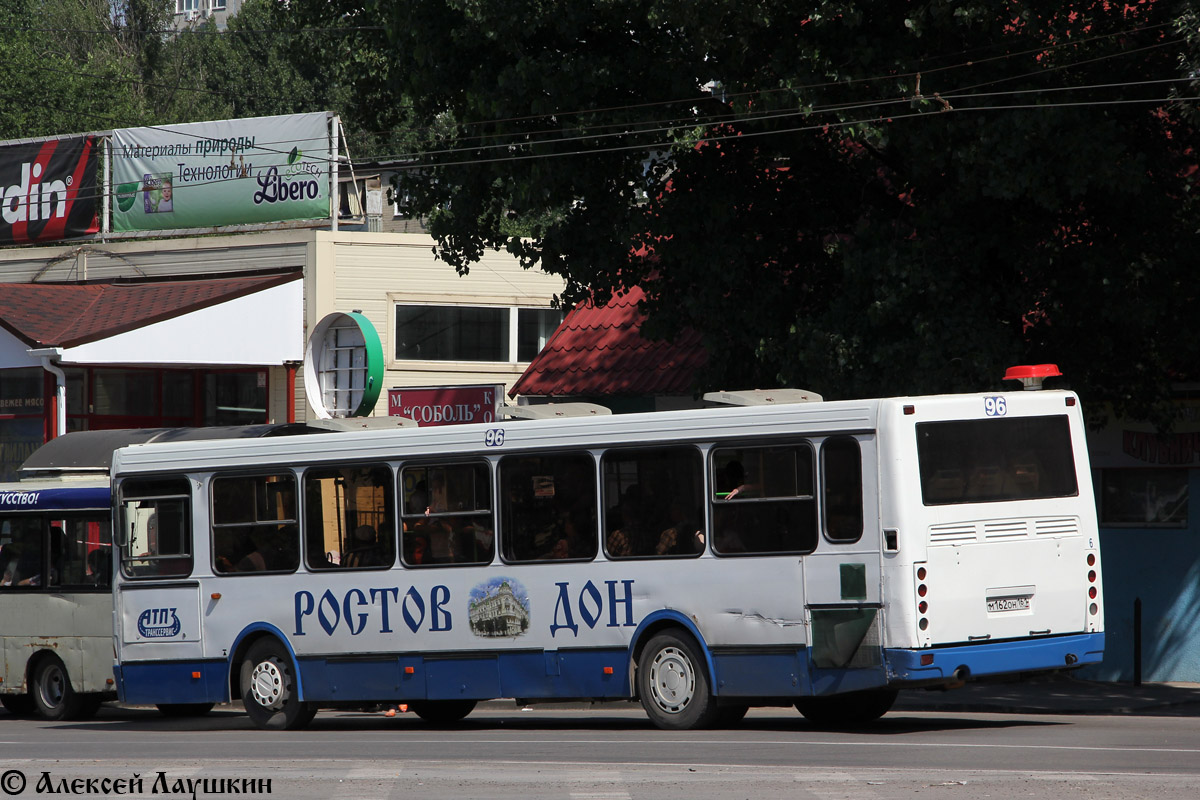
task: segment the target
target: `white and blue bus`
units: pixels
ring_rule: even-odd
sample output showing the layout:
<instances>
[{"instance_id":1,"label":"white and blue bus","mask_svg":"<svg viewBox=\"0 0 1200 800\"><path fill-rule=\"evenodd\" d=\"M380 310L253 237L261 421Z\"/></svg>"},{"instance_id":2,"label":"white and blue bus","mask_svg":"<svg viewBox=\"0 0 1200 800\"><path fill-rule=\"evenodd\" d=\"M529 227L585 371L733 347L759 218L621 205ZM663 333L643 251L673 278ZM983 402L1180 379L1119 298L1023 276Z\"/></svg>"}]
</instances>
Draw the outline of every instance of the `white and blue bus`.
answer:
<instances>
[{"instance_id":1,"label":"white and blue bus","mask_svg":"<svg viewBox=\"0 0 1200 800\"><path fill-rule=\"evenodd\" d=\"M106 700L115 699L112 576L112 500L109 471L113 449L136 442L192 440L199 438L281 435L310 430L305 426L259 425L221 428L110 430L74 432L58 437L35 451L19 469L20 481L0 485L0 704L14 716L36 714L48 720L81 719L92 716ZM193 713L201 707L162 705L164 713Z\"/></svg>"},{"instance_id":2,"label":"white and blue bus","mask_svg":"<svg viewBox=\"0 0 1200 800\"><path fill-rule=\"evenodd\" d=\"M1100 661L1104 638L1097 524L1078 397L1067 390L773 404L315 436L138 445L118 450L112 459L120 565L115 578L117 689L125 703L201 705L239 700L259 727L300 729L321 709L404 702L425 720L460 720L481 700L639 700L653 723L681 729L737 720L753 705L793 705L817 723L848 725L874 720L888 711L900 688L953 686L966 681L1066 669Z\"/></svg>"}]
</instances>

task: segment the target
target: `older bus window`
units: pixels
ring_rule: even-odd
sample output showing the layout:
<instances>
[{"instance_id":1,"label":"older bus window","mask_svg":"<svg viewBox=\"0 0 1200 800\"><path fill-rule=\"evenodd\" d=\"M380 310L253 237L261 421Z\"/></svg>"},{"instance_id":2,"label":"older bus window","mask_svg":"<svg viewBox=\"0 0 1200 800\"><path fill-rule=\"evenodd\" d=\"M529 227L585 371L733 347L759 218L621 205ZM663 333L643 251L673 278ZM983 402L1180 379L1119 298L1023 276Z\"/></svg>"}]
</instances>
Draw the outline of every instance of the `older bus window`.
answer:
<instances>
[{"instance_id":1,"label":"older bus window","mask_svg":"<svg viewBox=\"0 0 1200 800\"><path fill-rule=\"evenodd\" d=\"M766 447L721 448L713 451L712 538L714 553L728 555L811 552L817 544L817 517L814 487L814 458L811 446L807 443Z\"/></svg>"},{"instance_id":2,"label":"older bus window","mask_svg":"<svg viewBox=\"0 0 1200 800\"><path fill-rule=\"evenodd\" d=\"M396 558L393 478L390 470L385 466L314 468L304 472L306 561L308 568L316 570L374 568L387 568L394 565Z\"/></svg>"}]
</instances>

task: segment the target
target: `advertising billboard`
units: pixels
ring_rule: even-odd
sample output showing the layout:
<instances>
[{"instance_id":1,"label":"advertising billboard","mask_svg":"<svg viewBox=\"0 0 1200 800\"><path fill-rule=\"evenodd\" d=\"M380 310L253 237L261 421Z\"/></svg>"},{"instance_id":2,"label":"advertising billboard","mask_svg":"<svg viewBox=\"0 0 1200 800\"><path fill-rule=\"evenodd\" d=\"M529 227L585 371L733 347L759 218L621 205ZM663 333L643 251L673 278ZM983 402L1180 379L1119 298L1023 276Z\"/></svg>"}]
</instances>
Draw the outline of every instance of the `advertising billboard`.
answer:
<instances>
[{"instance_id":1,"label":"advertising billboard","mask_svg":"<svg viewBox=\"0 0 1200 800\"><path fill-rule=\"evenodd\" d=\"M327 113L313 113L113 130L112 153L113 192L112 225L114 231L149 231L329 218L329 173L332 160Z\"/></svg>"},{"instance_id":2,"label":"advertising billboard","mask_svg":"<svg viewBox=\"0 0 1200 800\"><path fill-rule=\"evenodd\" d=\"M97 143L94 135L0 146L0 245L51 241L97 233Z\"/></svg>"}]
</instances>

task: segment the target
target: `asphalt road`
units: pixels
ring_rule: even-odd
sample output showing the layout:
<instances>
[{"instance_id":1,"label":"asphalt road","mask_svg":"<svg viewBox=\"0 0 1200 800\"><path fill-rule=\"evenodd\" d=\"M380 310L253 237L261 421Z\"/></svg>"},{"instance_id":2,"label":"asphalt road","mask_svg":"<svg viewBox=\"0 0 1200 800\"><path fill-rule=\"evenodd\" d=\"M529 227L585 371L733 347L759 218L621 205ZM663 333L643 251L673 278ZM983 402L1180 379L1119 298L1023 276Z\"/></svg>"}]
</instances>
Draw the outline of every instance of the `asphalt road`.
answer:
<instances>
[{"instance_id":1,"label":"asphalt road","mask_svg":"<svg viewBox=\"0 0 1200 800\"><path fill-rule=\"evenodd\" d=\"M49 723L0 715L0 798L62 795L180 797L213 797L230 795L228 782L261 781L258 796L304 800L308 798L667 798L957 798L1106 798L1192 797L1200 783L1200 717L1056 715L896 711L867 732L818 731L790 709L755 710L735 729L669 733L652 727L638 709L622 705L591 708L487 707L450 728L433 728L411 715L322 712L307 730L289 733L256 731L241 712L220 709L199 719L165 719L150 709L106 708L88 723ZM126 782L141 777L140 793Z\"/></svg>"}]
</instances>

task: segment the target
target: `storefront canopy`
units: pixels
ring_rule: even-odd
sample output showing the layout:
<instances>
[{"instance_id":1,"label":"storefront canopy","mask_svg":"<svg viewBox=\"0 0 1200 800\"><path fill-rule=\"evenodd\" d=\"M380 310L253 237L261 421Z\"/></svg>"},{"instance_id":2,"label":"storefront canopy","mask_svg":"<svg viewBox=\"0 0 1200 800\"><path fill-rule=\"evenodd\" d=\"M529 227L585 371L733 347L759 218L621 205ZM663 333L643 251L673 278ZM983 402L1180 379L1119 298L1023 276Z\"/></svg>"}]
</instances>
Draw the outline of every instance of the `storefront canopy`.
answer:
<instances>
[{"instance_id":1,"label":"storefront canopy","mask_svg":"<svg viewBox=\"0 0 1200 800\"><path fill-rule=\"evenodd\" d=\"M651 341L643 338L639 330L644 319L637 306L644 295L640 288L635 287L622 296L613 298L606 306L597 307L589 303L581 304L571 311L510 392L510 396L638 396L686 394L692 390L696 373L706 362L706 353L698 334L688 329L675 342Z\"/></svg>"},{"instance_id":2,"label":"storefront canopy","mask_svg":"<svg viewBox=\"0 0 1200 800\"><path fill-rule=\"evenodd\" d=\"M47 348L57 350L54 360L61 365L275 365L304 359L303 281L298 270L281 274L184 280L74 284L0 284L0 368L39 366Z\"/></svg>"}]
</instances>

